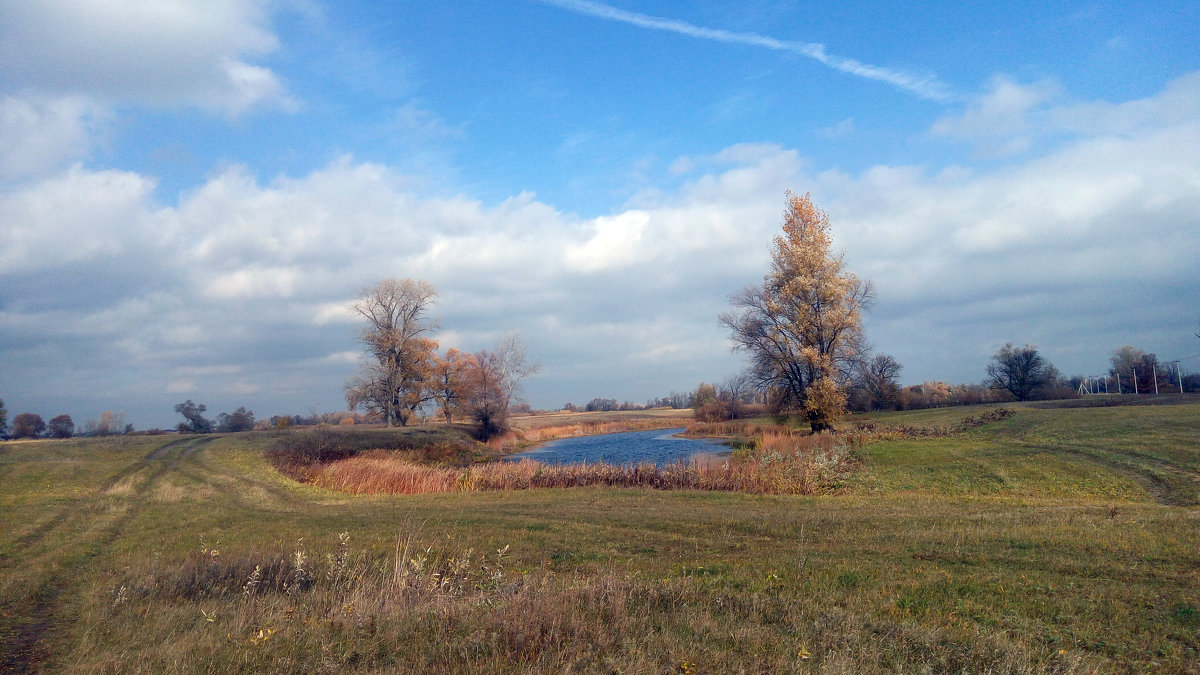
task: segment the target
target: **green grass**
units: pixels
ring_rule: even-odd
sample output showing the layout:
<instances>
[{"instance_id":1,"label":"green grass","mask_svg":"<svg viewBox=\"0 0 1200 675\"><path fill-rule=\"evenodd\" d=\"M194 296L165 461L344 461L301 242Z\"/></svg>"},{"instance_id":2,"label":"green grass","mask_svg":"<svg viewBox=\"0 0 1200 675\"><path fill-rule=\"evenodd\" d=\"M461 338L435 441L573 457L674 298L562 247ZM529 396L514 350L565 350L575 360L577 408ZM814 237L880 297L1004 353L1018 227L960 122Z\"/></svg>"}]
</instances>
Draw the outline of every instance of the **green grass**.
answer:
<instances>
[{"instance_id":1,"label":"green grass","mask_svg":"<svg viewBox=\"0 0 1200 675\"><path fill-rule=\"evenodd\" d=\"M1200 665L1200 516L1195 492L1200 471L1200 403L1167 406L1049 409L1013 405L1015 416L953 437L889 441L862 448L862 465L834 496L802 497L594 488L388 497L343 495L292 482L264 459L267 436L168 437L0 445L0 666L72 672L362 672L425 670L432 672L871 672L890 671L1043 672L1194 672ZM980 409L944 409L870 416L877 425L951 426ZM312 586L285 590L298 546L307 556ZM244 592L257 564L261 582ZM338 551L341 532L350 533L347 551Z\"/></svg>"}]
</instances>

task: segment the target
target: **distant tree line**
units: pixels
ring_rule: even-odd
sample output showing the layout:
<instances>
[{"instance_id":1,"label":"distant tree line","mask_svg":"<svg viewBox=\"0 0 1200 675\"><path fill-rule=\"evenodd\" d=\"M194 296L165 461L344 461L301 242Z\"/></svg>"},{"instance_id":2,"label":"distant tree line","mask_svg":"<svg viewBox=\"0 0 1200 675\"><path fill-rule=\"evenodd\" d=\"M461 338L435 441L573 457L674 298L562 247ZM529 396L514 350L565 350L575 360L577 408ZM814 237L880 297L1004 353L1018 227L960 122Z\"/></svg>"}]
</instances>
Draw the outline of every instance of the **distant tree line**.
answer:
<instances>
[{"instance_id":1,"label":"distant tree line","mask_svg":"<svg viewBox=\"0 0 1200 675\"><path fill-rule=\"evenodd\" d=\"M16 439L29 438L44 438L65 439L77 436L104 436L129 434L134 432L133 425L125 423L123 413L119 411L104 411L98 420L89 418L83 425L77 427L69 414L61 414L53 417L47 422L37 413L20 413L13 417L11 429L9 429L7 411L2 400L0 400L0 437Z\"/></svg>"}]
</instances>

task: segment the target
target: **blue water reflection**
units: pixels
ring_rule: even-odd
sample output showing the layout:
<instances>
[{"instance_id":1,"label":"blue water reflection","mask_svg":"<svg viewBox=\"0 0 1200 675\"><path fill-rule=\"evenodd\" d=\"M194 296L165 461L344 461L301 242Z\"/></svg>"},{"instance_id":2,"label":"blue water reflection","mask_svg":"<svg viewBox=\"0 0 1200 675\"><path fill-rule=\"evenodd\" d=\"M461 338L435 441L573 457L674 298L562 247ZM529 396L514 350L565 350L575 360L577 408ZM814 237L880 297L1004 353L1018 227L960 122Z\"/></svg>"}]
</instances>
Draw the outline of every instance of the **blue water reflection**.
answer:
<instances>
[{"instance_id":1,"label":"blue water reflection","mask_svg":"<svg viewBox=\"0 0 1200 675\"><path fill-rule=\"evenodd\" d=\"M587 463L603 462L620 465L652 462L660 466L691 458L696 455L729 454L729 448L717 440L680 438L673 435L682 432L682 428L675 429L629 432L567 438L551 441L531 450L507 456L506 461L529 459L550 464Z\"/></svg>"}]
</instances>

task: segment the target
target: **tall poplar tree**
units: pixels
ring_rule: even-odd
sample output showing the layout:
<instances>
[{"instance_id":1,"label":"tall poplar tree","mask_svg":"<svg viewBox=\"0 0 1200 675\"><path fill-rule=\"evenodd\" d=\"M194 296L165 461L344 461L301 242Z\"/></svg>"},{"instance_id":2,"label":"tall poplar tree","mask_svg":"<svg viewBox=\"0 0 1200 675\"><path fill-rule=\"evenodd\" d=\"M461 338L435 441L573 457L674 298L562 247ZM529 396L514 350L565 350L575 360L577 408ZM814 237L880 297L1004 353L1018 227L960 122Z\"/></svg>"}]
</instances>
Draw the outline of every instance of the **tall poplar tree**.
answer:
<instances>
[{"instance_id":1,"label":"tall poplar tree","mask_svg":"<svg viewBox=\"0 0 1200 675\"><path fill-rule=\"evenodd\" d=\"M781 233L773 240L771 269L760 286L751 286L732 296L733 311L721 315L720 322L729 330L735 348L751 355L751 372L759 385L771 391L782 411L805 414L813 431L832 430L837 419L845 412L848 381L867 347L861 329L861 312L872 300L874 286L843 270L843 255L833 251L828 214L816 207L808 194L800 196L787 192Z\"/></svg>"}]
</instances>

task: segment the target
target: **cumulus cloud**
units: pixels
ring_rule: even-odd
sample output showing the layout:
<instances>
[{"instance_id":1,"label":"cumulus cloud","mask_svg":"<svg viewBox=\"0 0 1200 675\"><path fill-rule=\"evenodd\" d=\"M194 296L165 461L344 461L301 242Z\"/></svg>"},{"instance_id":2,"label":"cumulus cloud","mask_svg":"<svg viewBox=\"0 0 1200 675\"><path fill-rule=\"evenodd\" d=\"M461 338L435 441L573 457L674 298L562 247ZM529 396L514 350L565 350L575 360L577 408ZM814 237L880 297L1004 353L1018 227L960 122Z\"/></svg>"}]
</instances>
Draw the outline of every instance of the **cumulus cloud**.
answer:
<instances>
[{"instance_id":1,"label":"cumulus cloud","mask_svg":"<svg viewBox=\"0 0 1200 675\"><path fill-rule=\"evenodd\" d=\"M1177 345L1164 336L1194 309L1193 259L1200 242L1194 214L1200 213L1200 118L1185 113L1200 80L1189 76L1137 105L1089 103L1108 122L1100 134L1074 136L1031 160L985 171L880 165L856 174L811 168L796 150L774 145L741 145L674 163L687 177L678 189L647 191L600 218L578 218L524 193L491 205L466 195L433 196L393 167L341 158L310 174L261 182L239 166L218 172L171 207L153 202L153 179L133 173L72 168L21 184L0 196L0 355L8 382L35 382L60 398L82 389L140 398L168 419L172 402L154 400L144 390L202 398L216 411L247 405L260 414L341 407L341 386L356 358L357 321L348 306L362 287L388 276L425 278L437 285L445 344L471 350L487 347L511 329L521 332L545 367L527 391L535 404L548 406L600 396L641 399L725 375L739 366L715 320L732 292L762 279L786 190L809 191L833 218L835 243L845 249L848 269L877 283L880 299L868 322L870 339L906 364L906 378L978 381L988 356L1004 341L1035 342L1067 373L1099 368L1113 347L1132 342L1152 350ZM1044 103L1012 105L1030 129L1065 108Z\"/></svg>"},{"instance_id":2,"label":"cumulus cloud","mask_svg":"<svg viewBox=\"0 0 1200 675\"><path fill-rule=\"evenodd\" d=\"M101 107L80 96L34 96L28 97L0 96L0 179L17 180L45 174L69 164L85 156L91 148L98 128L109 119L109 114Z\"/></svg>"},{"instance_id":3,"label":"cumulus cloud","mask_svg":"<svg viewBox=\"0 0 1200 675\"><path fill-rule=\"evenodd\" d=\"M1171 81L1162 92L1150 97L1119 103L1071 100L1056 82L1044 80L1023 84L1006 75L999 75L991 79L986 91L968 102L963 110L941 117L930 127L930 135L964 140L973 143L980 155L995 157L1023 154L1036 148L1039 141L1056 136L1071 136L1083 138L1145 134L1168 126L1185 125L1200 118L1200 72L1192 72Z\"/></svg>"},{"instance_id":4,"label":"cumulus cloud","mask_svg":"<svg viewBox=\"0 0 1200 675\"><path fill-rule=\"evenodd\" d=\"M269 27L268 3L258 0L163 0L155 2L125 2L121 0L48 0L36 2L5 0L0 5L5 20L0 24L0 77L14 88L59 94L82 95L106 103L130 101L167 105L198 105L236 115L260 106L292 107L294 103L274 72L248 60L274 51L279 43Z\"/></svg>"}]
</instances>

